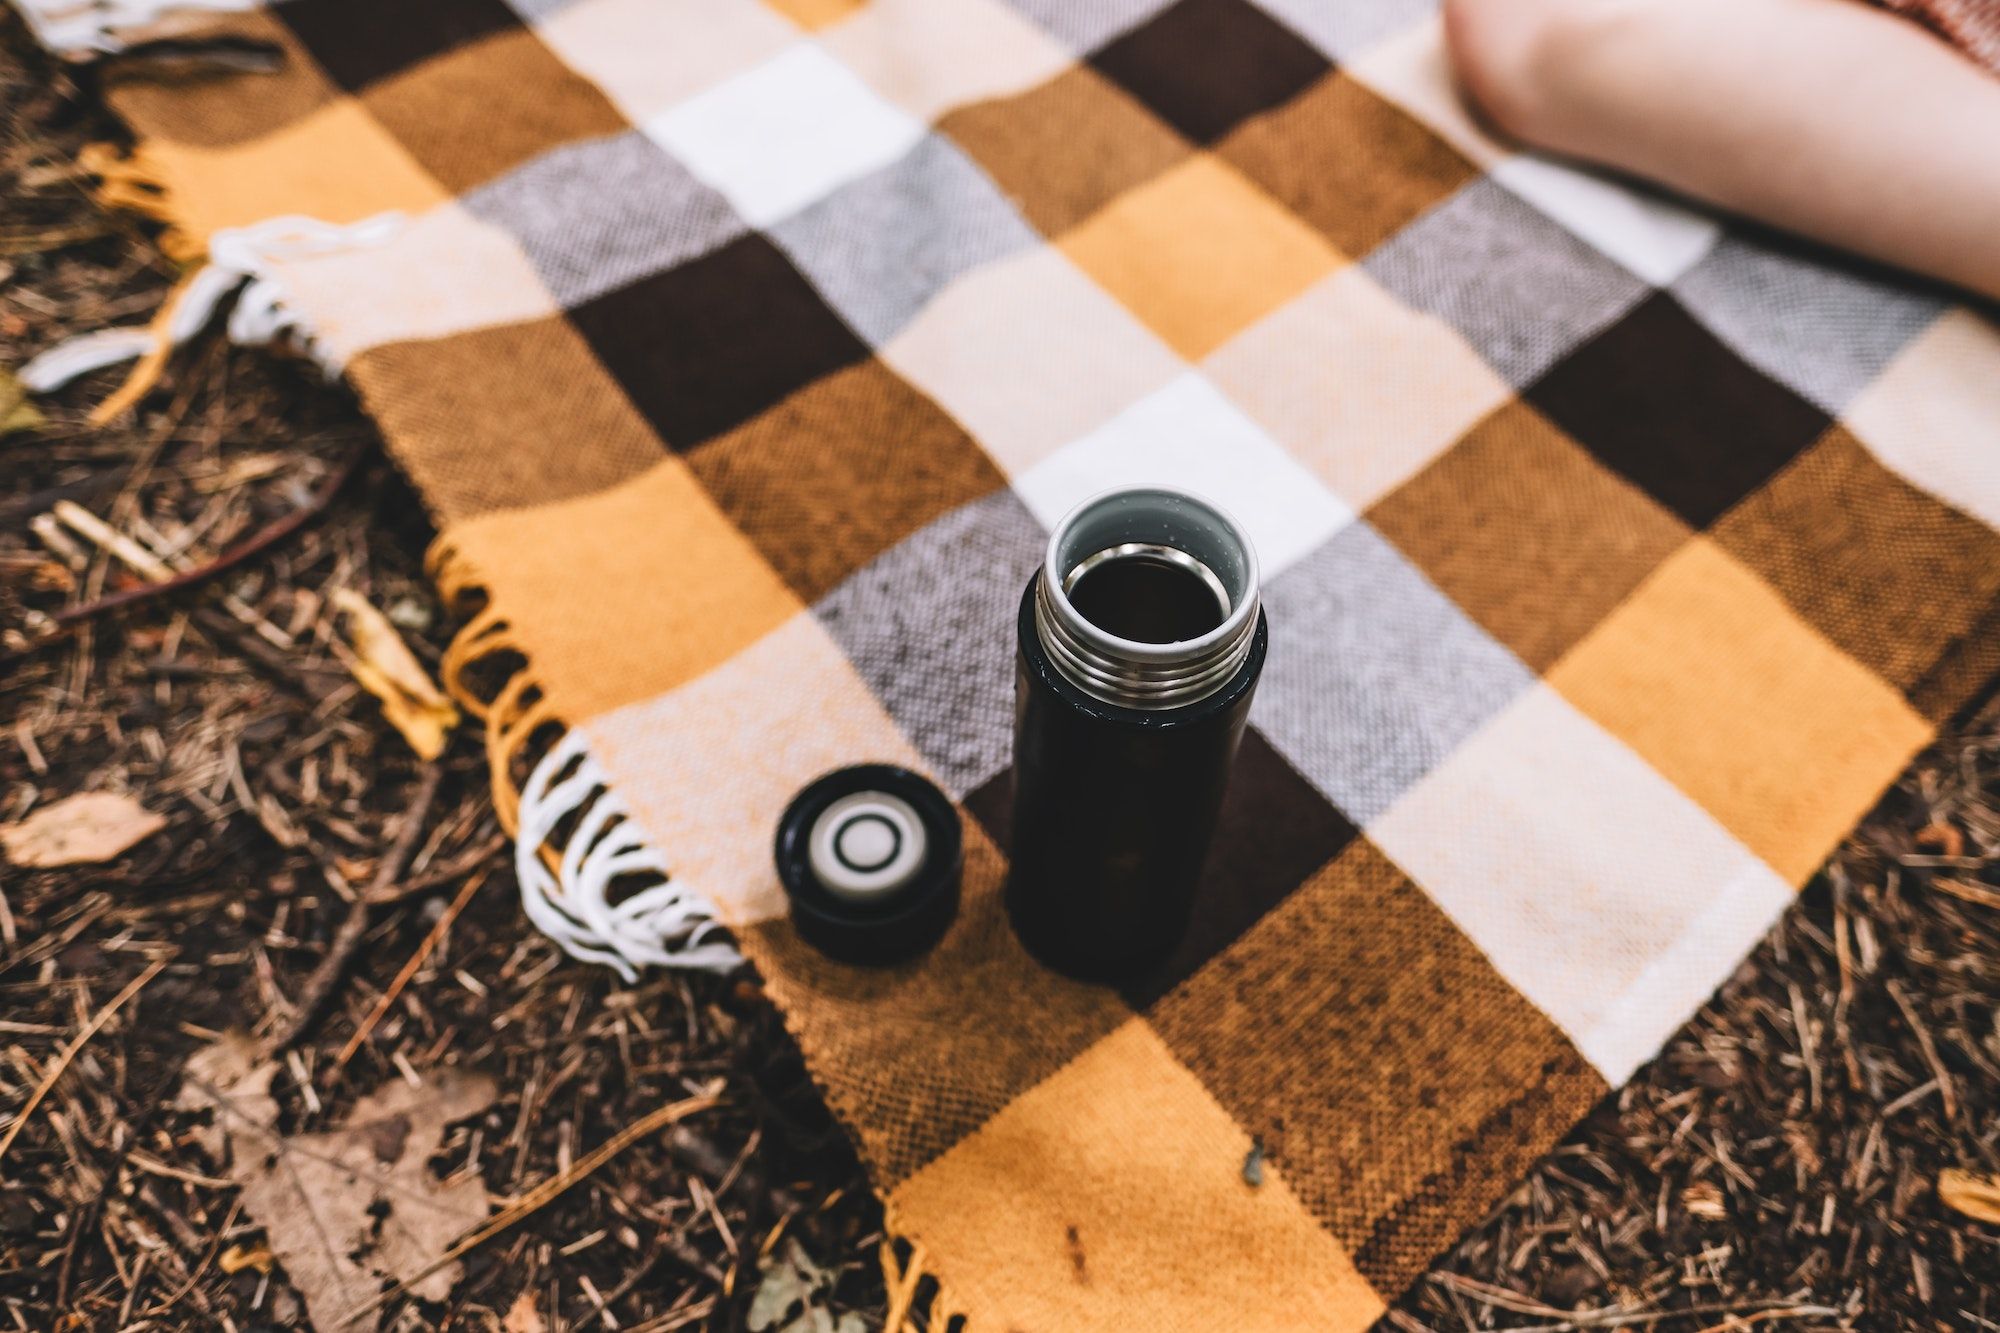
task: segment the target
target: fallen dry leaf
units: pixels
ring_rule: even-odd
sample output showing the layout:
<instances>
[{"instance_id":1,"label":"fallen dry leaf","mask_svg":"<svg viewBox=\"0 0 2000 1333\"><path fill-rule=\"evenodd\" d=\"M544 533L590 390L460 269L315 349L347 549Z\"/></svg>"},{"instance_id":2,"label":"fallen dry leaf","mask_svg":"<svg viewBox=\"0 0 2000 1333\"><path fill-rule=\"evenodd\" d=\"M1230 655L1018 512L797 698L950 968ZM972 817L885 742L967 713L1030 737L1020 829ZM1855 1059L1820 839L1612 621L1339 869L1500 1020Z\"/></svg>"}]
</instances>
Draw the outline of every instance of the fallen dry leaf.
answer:
<instances>
[{"instance_id":1,"label":"fallen dry leaf","mask_svg":"<svg viewBox=\"0 0 2000 1333\"><path fill-rule=\"evenodd\" d=\"M545 1333L546 1325L536 1309L532 1294L524 1291L515 1300L501 1323L502 1333Z\"/></svg>"},{"instance_id":2,"label":"fallen dry leaf","mask_svg":"<svg viewBox=\"0 0 2000 1333\"><path fill-rule=\"evenodd\" d=\"M826 1282L826 1276L794 1240L788 1239L784 1255L770 1255L762 1264L762 1278L753 1298L746 1322L752 1333L764 1333L779 1326L782 1319L789 1328L795 1313L803 1318L812 1299Z\"/></svg>"},{"instance_id":3,"label":"fallen dry leaf","mask_svg":"<svg viewBox=\"0 0 2000 1333\"><path fill-rule=\"evenodd\" d=\"M312 1324L333 1330L347 1313L377 1296L385 1279L411 1283L413 1293L430 1300L445 1300L461 1273L456 1262L413 1282L458 1236L487 1218L491 1201L476 1167L440 1182L427 1164L443 1143L446 1126L489 1107L498 1091L490 1079L450 1068L432 1071L420 1088L396 1079L358 1102L344 1119L324 1132L284 1135L274 1128L278 1108L269 1093L275 1062L250 1063L255 1045L234 1033L192 1057L178 1105L186 1109L212 1108L216 1118L209 1141L226 1146L226 1174L239 1185L245 1214L265 1229L269 1248L303 1298Z\"/></svg>"},{"instance_id":4,"label":"fallen dry leaf","mask_svg":"<svg viewBox=\"0 0 2000 1333\"><path fill-rule=\"evenodd\" d=\"M0 845L4 845L8 859L23 867L49 867L110 860L166 826L165 818L147 810L128 795L104 792L79 794L52 803L15 824L0 826Z\"/></svg>"},{"instance_id":5,"label":"fallen dry leaf","mask_svg":"<svg viewBox=\"0 0 2000 1333\"><path fill-rule=\"evenodd\" d=\"M351 589L335 589L331 596L336 607L348 616L347 634L354 654L347 664L356 681L380 700L384 716L404 737L416 753L425 760L435 759L442 751L447 737L460 718L456 707L431 680L387 617Z\"/></svg>"},{"instance_id":6,"label":"fallen dry leaf","mask_svg":"<svg viewBox=\"0 0 2000 1333\"><path fill-rule=\"evenodd\" d=\"M1955 1168L1947 1168L1940 1172L1937 1184L1938 1195L1946 1205L1965 1215L1984 1222L2000 1224L2000 1176L1971 1172Z\"/></svg>"},{"instance_id":7,"label":"fallen dry leaf","mask_svg":"<svg viewBox=\"0 0 2000 1333\"><path fill-rule=\"evenodd\" d=\"M761 1263L762 1277L745 1322L752 1333L864 1333L866 1326L858 1314L850 1311L837 1318L823 1305L839 1275L817 1266L795 1239L787 1239L784 1255L771 1255Z\"/></svg>"},{"instance_id":8,"label":"fallen dry leaf","mask_svg":"<svg viewBox=\"0 0 2000 1333\"><path fill-rule=\"evenodd\" d=\"M183 1067L183 1085L175 1103L177 1109L192 1111L211 1110L216 1113L210 1125L195 1130L196 1140L213 1160L222 1161L227 1155L232 1120L241 1120L245 1125L266 1128L276 1121L279 1108L269 1089L277 1070L275 1062L260 1062L257 1043L241 1032L230 1032L193 1054Z\"/></svg>"}]
</instances>

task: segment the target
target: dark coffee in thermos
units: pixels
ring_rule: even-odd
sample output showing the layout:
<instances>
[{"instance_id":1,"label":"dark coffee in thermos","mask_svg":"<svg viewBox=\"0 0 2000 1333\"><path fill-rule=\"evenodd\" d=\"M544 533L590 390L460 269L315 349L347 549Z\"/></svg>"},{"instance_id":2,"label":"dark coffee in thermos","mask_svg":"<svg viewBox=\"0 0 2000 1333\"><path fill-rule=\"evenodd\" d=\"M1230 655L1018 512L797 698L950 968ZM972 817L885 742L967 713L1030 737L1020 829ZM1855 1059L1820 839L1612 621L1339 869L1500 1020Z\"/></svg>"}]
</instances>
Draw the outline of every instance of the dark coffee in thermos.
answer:
<instances>
[{"instance_id":1,"label":"dark coffee in thermos","mask_svg":"<svg viewBox=\"0 0 2000 1333\"><path fill-rule=\"evenodd\" d=\"M1268 644L1254 551L1242 527L1213 504L1171 488L1148 486L1105 493L1080 505L1059 524L1021 601L1018 621L1014 823L1006 901L1016 932L1036 958L1072 976L1113 983L1139 977L1170 952L1185 931L1228 776Z\"/></svg>"}]
</instances>

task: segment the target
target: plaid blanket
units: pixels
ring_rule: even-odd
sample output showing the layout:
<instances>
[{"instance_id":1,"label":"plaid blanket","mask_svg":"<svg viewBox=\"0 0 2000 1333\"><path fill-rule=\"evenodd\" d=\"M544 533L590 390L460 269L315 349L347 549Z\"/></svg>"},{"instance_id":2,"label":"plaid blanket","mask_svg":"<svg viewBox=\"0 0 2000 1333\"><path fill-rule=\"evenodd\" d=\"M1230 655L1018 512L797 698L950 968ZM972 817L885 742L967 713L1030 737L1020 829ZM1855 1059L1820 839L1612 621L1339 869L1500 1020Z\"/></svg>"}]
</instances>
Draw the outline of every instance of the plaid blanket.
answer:
<instances>
[{"instance_id":1,"label":"plaid blanket","mask_svg":"<svg viewBox=\"0 0 2000 1333\"><path fill-rule=\"evenodd\" d=\"M440 522L439 578L481 601L449 664L456 685L492 722L496 787L531 851L579 808L594 823L527 869L532 904L573 949L628 965L634 921L601 900L612 866L665 865L688 947L713 950L712 913L760 970L915 1258L894 1291L900 1313L920 1272L981 1328L1362 1328L1589 1107L1630 1075L1726 976L1916 749L2000 667L2000 330L1933 293L1836 263L1492 141L1454 100L1428 0L513 0L299 0L183 22L280 46L282 70L111 88L143 142L110 182L264 284L263 303L351 381ZM1193 932L1168 967L1117 994L1033 966L1004 921L1014 607L1052 520L1083 494L1142 479L1209 494L1248 524L1266 567L1271 649ZM931 773L965 809L964 909L934 954L891 971L832 965L795 939L771 867L770 833L787 798L820 771L869 759ZM291 216L322 225L312 244L252 244Z\"/></svg>"}]
</instances>

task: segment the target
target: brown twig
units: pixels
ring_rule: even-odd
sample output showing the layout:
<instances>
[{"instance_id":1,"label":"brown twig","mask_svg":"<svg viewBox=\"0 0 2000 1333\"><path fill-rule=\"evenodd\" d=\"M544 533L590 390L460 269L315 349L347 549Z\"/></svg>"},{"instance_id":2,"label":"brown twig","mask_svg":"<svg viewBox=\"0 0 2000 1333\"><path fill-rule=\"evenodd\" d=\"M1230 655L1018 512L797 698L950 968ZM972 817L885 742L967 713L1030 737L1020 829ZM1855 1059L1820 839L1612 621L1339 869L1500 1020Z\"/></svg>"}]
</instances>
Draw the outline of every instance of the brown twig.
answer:
<instances>
[{"instance_id":1,"label":"brown twig","mask_svg":"<svg viewBox=\"0 0 2000 1333\"><path fill-rule=\"evenodd\" d=\"M1952 1079L1940 1056L1928 1027L1924 1024L1902 986L1893 978L1885 983L1885 988L1917 1038L1919 1046L1939 1085L1940 1100L1947 1119L1957 1119L1957 1105Z\"/></svg>"},{"instance_id":2,"label":"brown twig","mask_svg":"<svg viewBox=\"0 0 2000 1333\"><path fill-rule=\"evenodd\" d=\"M271 678L295 690L316 705L324 703L335 691L332 674L310 667L303 667L224 613L210 606L196 608L192 620L203 632L260 668Z\"/></svg>"},{"instance_id":3,"label":"brown twig","mask_svg":"<svg viewBox=\"0 0 2000 1333\"><path fill-rule=\"evenodd\" d=\"M356 444L307 502L259 531L205 563L157 582L144 583L59 612L52 618L57 626L73 626L125 607L201 584L252 558L295 533L324 512L347 483L371 448L372 440Z\"/></svg>"},{"instance_id":4,"label":"brown twig","mask_svg":"<svg viewBox=\"0 0 2000 1333\"><path fill-rule=\"evenodd\" d=\"M157 958L97 1013L51 1063L46 1072L4 1134L0 1134L0 1159L4 1159L6 1153L36 1109L81 1049L111 1018L167 965L168 958Z\"/></svg>"},{"instance_id":5,"label":"brown twig","mask_svg":"<svg viewBox=\"0 0 2000 1333\"><path fill-rule=\"evenodd\" d=\"M2000 908L2000 893L1984 886L1958 879L1940 876L1930 880L1931 887L1967 902L1987 908Z\"/></svg>"},{"instance_id":6,"label":"brown twig","mask_svg":"<svg viewBox=\"0 0 2000 1333\"><path fill-rule=\"evenodd\" d=\"M1583 1333L1609 1327L1645 1327L1675 1319L1721 1314L1733 1319L1740 1326L1777 1319L1837 1317L1840 1312L1829 1306L1790 1302L1735 1304L1724 1302L1697 1304L1669 1310L1643 1310L1620 1305L1565 1313L1490 1284L1475 1282L1456 1275L1433 1273L1432 1281L1461 1290L1487 1306L1545 1318L1559 1316L1548 1323L1515 1326L1509 1333ZM1703 1329L1700 1333L1715 1333L1729 1324Z\"/></svg>"},{"instance_id":7,"label":"brown twig","mask_svg":"<svg viewBox=\"0 0 2000 1333\"><path fill-rule=\"evenodd\" d=\"M734 1161L705 1136L688 1126L680 1126L666 1139L669 1152L684 1168L718 1181L714 1191L718 1197L726 1196L734 1188L740 1188L746 1196L764 1196L779 1217L797 1211L802 1207L796 1197L782 1187L771 1184L749 1154Z\"/></svg>"},{"instance_id":8,"label":"brown twig","mask_svg":"<svg viewBox=\"0 0 2000 1333\"><path fill-rule=\"evenodd\" d=\"M478 890L491 877L489 868L473 875L441 915L425 938L335 1058L332 1066L336 1074L353 1057L425 961L436 948L459 914ZM363 907L369 900L363 897L354 906Z\"/></svg>"},{"instance_id":9,"label":"brown twig","mask_svg":"<svg viewBox=\"0 0 2000 1333\"><path fill-rule=\"evenodd\" d=\"M87 1203L75 1211L69 1225L55 1284L54 1305L57 1309L69 1309L77 1257L83 1237L96 1231L102 1219L106 1200L111 1187L111 1177L108 1173L103 1182L92 1193Z\"/></svg>"},{"instance_id":10,"label":"brown twig","mask_svg":"<svg viewBox=\"0 0 2000 1333\"><path fill-rule=\"evenodd\" d=\"M447 883L460 879L473 870L499 856L510 844L510 839L503 833L497 833L488 839L466 850L442 865L437 865L391 888L379 902L381 906L393 906L406 900L432 891Z\"/></svg>"},{"instance_id":11,"label":"brown twig","mask_svg":"<svg viewBox=\"0 0 2000 1333\"><path fill-rule=\"evenodd\" d=\"M165 1314L193 1291L202 1274L218 1255L236 1217L240 1214L242 1203L240 1195L231 1204L226 1219L197 1257L197 1261L180 1284L168 1295L155 1303L146 1313L147 1318Z\"/></svg>"},{"instance_id":12,"label":"brown twig","mask_svg":"<svg viewBox=\"0 0 2000 1333\"><path fill-rule=\"evenodd\" d=\"M308 1030L343 975L368 926L372 909L387 898L415 851L442 778L442 767L434 762L426 767L419 788L404 816L395 839L366 890L352 902L325 955L306 982L289 1020L266 1045L266 1056L285 1050Z\"/></svg>"},{"instance_id":13,"label":"brown twig","mask_svg":"<svg viewBox=\"0 0 2000 1333\"><path fill-rule=\"evenodd\" d=\"M109 468L86 475L79 479L43 488L24 495L0 499L0 527L11 528L43 513L62 500L79 500L121 484L126 472L125 468Z\"/></svg>"}]
</instances>

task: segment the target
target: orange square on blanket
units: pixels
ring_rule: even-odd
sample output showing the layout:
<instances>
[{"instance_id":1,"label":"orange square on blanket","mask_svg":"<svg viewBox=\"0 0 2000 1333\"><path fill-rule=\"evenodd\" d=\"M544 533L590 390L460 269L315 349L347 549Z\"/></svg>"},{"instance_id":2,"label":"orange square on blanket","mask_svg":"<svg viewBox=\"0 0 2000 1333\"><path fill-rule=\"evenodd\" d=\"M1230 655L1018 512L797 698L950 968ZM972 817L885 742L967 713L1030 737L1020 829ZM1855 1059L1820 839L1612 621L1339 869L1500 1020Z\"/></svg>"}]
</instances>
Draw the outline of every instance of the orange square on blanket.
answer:
<instances>
[{"instance_id":1,"label":"orange square on blanket","mask_svg":"<svg viewBox=\"0 0 2000 1333\"><path fill-rule=\"evenodd\" d=\"M867 0L764 0L769 7L807 30L817 30L842 21L865 6Z\"/></svg>"},{"instance_id":2,"label":"orange square on blanket","mask_svg":"<svg viewBox=\"0 0 2000 1333\"><path fill-rule=\"evenodd\" d=\"M710 498L683 461L671 457L629 481L582 498L479 516L456 526L449 535L472 580L485 587L521 642L533 645L534 674L560 719L575 722L662 694L731 658L801 609L801 603Z\"/></svg>"},{"instance_id":3,"label":"orange square on blanket","mask_svg":"<svg viewBox=\"0 0 2000 1333\"><path fill-rule=\"evenodd\" d=\"M1002 1328L1075 1328L1291 1330L1302 1326L1359 1333L1383 1313L1383 1301L1356 1270L1346 1250L1303 1206L1279 1170L1267 1164L1261 1187L1246 1187L1242 1171L1252 1140L1142 1019L1133 1018L1007 1106L951 1150L890 1193L889 1205L901 1231L957 1266L940 1266L939 1279ZM1185 1248L1189 1236L1201 1236L1198 1256Z\"/></svg>"},{"instance_id":4,"label":"orange square on blanket","mask_svg":"<svg viewBox=\"0 0 2000 1333\"><path fill-rule=\"evenodd\" d=\"M1771 587L1706 537L1689 541L1623 604L1546 674L1568 700L1640 754L1795 886L1803 883L1930 735L1930 728L1891 687L1804 622Z\"/></svg>"},{"instance_id":5,"label":"orange square on blanket","mask_svg":"<svg viewBox=\"0 0 2000 1333\"><path fill-rule=\"evenodd\" d=\"M145 150L157 160L175 206L195 234L205 236L218 228L247 226L292 213L335 224L348 224L391 210L415 214L447 201L448 193L356 100L344 96L265 136L226 148L206 148L160 139L148 140Z\"/></svg>"},{"instance_id":6,"label":"orange square on blanket","mask_svg":"<svg viewBox=\"0 0 2000 1333\"><path fill-rule=\"evenodd\" d=\"M1190 359L1199 358L1345 263L1343 256L1232 168L1204 153L1121 196L1060 240L1059 247L1168 343Z\"/></svg>"}]
</instances>

